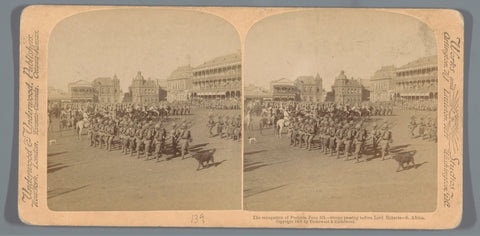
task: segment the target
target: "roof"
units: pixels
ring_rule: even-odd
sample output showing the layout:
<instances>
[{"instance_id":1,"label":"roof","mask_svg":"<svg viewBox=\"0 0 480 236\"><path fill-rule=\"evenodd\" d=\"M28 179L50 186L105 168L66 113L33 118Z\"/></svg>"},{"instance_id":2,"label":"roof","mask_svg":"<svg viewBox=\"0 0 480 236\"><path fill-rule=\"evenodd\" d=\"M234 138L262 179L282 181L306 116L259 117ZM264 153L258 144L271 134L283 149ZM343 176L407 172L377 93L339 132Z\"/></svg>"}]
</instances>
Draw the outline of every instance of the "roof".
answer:
<instances>
[{"instance_id":1,"label":"roof","mask_svg":"<svg viewBox=\"0 0 480 236\"><path fill-rule=\"evenodd\" d=\"M53 87L49 86L48 89L48 98L49 100L62 99L68 99L68 94L67 92L60 89L57 89Z\"/></svg>"},{"instance_id":2,"label":"roof","mask_svg":"<svg viewBox=\"0 0 480 236\"><path fill-rule=\"evenodd\" d=\"M193 74L193 69L190 65L187 65L179 67L173 71L167 80L174 80L179 79L192 78Z\"/></svg>"},{"instance_id":3,"label":"roof","mask_svg":"<svg viewBox=\"0 0 480 236\"><path fill-rule=\"evenodd\" d=\"M134 80L144 80L144 77L142 76L140 71L138 71L136 77L135 75Z\"/></svg>"},{"instance_id":4,"label":"roof","mask_svg":"<svg viewBox=\"0 0 480 236\"><path fill-rule=\"evenodd\" d=\"M109 77L99 77L95 79L94 79L92 83L95 86L113 86L113 79Z\"/></svg>"},{"instance_id":5,"label":"roof","mask_svg":"<svg viewBox=\"0 0 480 236\"><path fill-rule=\"evenodd\" d=\"M83 80L77 80L79 81L72 82L68 84L68 87L74 87L72 86L79 87L90 87L92 86L90 82Z\"/></svg>"},{"instance_id":6,"label":"roof","mask_svg":"<svg viewBox=\"0 0 480 236\"><path fill-rule=\"evenodd\" d=\"M423 57L408 63L400 67L399 66L399 70L413 69L418 68L433 66L438 66L438 64L437 55L435 55L431 56Z\"/></svg>"},{"instance_id":7,"label":"roof","mask_svg":"<svg viewBox=\"0 0 480 236\"><path fill-rule=\"evenodd\" d=\"M347 76L345 74L343 70L342 70L338 76L337 75L336 80L347 80ZM336 81L335 82L336 84Z\"/></svg>"},{"instance_id":8,"label":"roof","mask_svg":"<svg viewBox=\"0 0 480 236\"><path fill-rule=\"evenodd\" d=\"M362 86L360 82L359 81L352 78L347 80L345 75L345 79L336 79L334 83L333 87L340 87L344 86L353 87L360 87Z\"/></svg>"},{"instance_id":9,"label":"roof","mask_svg":"<svg viewBox=\"0 0 480 236\"><path fill-rule=\"evenodd\" d=\"M278 85L289 85L294 86L294 82L290 80L285 78L282 78L277 80L271 81L271 84Z\"/></svg>"},{"instance_id":10,"label":"roof","mask_svg":"<svg viewBox=\"0 0 480 236\"><path fill-rule=\"evenodd\" d=\"M198 66L194 69L197 70L211 67L215 67L230 64L241 64L241 56L240 52L235 52L237 53L233 53L226 55L217 57L213 59L209 60Z\"/></svg>"},{"instance_id":11,"label":"roof","mask_svg":"<svg viewBox=\"0 0 480 236\"><path fill-rule=\"evenodd\" d=\"M298 78L297 76L296 82L298 82L306 84L314 84L316 83L314 77L312 76L299 76Z\"/></svg>"},{"instance_id":12,"label":"roof","mask_svg":"<svg viewBox=\"0 0 480 236\"><path fill-rule=\"evenodd\" d=\"M392 79L395 75L396 69L394 65L390 65L386 66L383 66L378 70L375 72L371 79L372 80L373 80Z\"/></svg>"}]
</instances>

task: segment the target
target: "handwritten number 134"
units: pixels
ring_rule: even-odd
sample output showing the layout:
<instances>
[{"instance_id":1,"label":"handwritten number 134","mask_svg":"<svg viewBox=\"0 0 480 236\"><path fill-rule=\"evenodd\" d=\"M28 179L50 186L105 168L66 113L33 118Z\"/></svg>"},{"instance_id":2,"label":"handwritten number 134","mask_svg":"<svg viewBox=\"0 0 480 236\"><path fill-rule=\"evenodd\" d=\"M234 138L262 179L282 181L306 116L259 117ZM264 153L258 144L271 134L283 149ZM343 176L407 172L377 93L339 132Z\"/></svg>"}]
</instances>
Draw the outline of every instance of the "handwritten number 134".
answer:
<instances>
[{"instance_id":1,"label":"handwritten number 134","mask_svg":"<svg viewBox=\"0 0 480 236\"><path fill-rule=\"evenodd\" d=\"M191 216L191 223L196 224L200 223L204 224L205 222L205 218L203 213L199 214L195 214Z\"/></svg>"}]
</instances>

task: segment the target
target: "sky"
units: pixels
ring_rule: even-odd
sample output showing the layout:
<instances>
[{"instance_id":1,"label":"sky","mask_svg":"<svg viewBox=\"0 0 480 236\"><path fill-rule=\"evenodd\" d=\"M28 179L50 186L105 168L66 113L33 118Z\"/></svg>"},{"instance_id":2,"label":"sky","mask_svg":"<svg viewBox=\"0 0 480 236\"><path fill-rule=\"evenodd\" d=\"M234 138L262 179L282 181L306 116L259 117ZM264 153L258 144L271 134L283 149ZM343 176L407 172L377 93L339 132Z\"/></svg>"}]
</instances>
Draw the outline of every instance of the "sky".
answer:
<instances>
[{"instance_id":1,"label":"sky","mask_svg":"<svg viewBox=\"0 0 480 236\"><path fill-rule=\"evenodd\" d=\"M215 57L237 52L240 48L240 40L237 32L232 25L220 18L209 14L185 10L161 9L118 9L96 11L74 15L59 22L52 32L49 42L48 80L49 86L67 91L68 83L80 80L92 81L98 77L112 77L115 73L119 79L123 92L127 92L133 78L140 70L146 79L150 77L154 79L165 79L179 66L188 65L197 66Z\"/></svg>"},{"instance_id":2,"label":"sky","mask_svg":"<svg viewBox=\"0 0 480 236\"><path fill-rule=\"evenodd\" d=\"M298 76L319 74L323 79L323 87L329 92L336 76L343 70L348 77L367 79L371 78L375 71L386 65L401 66L419 58L436 54L436 44L434 35L428 26L412 17L391 13L379 12L370 10L332 9L319 9L315 10L288 13L272 16L256 23L248 33L245 45L245 85L254 84L268 89L270 81L284 78L295 80Z\"/></svg>"}]
</instances>

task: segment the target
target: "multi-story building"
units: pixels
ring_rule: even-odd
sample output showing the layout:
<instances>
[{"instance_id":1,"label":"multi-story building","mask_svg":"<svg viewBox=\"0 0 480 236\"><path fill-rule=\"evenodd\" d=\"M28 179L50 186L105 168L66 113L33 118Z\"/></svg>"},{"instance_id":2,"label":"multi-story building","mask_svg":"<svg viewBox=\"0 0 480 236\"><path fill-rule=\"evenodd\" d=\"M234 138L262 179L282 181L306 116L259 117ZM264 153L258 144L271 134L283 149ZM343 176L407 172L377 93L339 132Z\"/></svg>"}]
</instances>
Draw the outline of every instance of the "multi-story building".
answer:
<instances>
[{"instance_id":1,"label":"multi-story building","mask_svg":"<svg viewBox=\"0 0 480 236\"><path fill-rule=\"evenodd\" d=\"M48 89L48 102L56 102L69 101L70 99L69 95L66 91L49 86Z\"/></svg>"},{"instance_id":2,"label":"multi-story building","mask_svg":"<svg viewBox=\"0 0 480 236\"><path fill-rule=\"evenodd\" d=\"M146 104L159 102L159 89L156 80L148 79L144 79L144 78L140 71L139 71L136 76L132 79L132 83L129 89L132 98L132 102L138 104Z\"/></svg>"},{"instance_id":3,"label":"multi-story building","mask_svg":"<svg viewBox=\"0 0 480 236\"><path fill-rule=\"evenodd\" d=\"M295 83L298 89L299 94L300 98L301 101L312 102L323 102L322 98L323 98L322 94L323 90L322 85L322 78L321 78L318 73L315 77L311 76L301 76L296 79Z\"/></svg>"},{"instance_id":4,"label":"multi-story building","mask_svg":"<svg viewBox=\"0 0 480 236\"><path fill-rule=\"evenodd\" d=\"M396 76L394 84L394 95L395 99L412 100L418 100L422 99L427 100L438 98L438 66L437 55L419 58L418 59L400 67L396 71Z\"/></svg>"},{"instance_id":5,"label":"multi-story building","mask_svg":"<svg viewBox=\"0 0 480 236\"><path fill-rule=\"evenodd\" d=\"M271 94L267 89L250 84L250 85L244 87L244 98L246 101L251 100L271 100L272 95Z\"/></svg>"},{"instance_id":6,"label":"multi-story building","mask_svg":"<svg viewBox=\"0 0 480 236\"><path fill-rule=\"evenodd\" d=\"M96 102L97 99L95 94L95 90L92 86L91 83L83 80L79 80L68 84L68 93L71 101L74 102Z\"/></svg>"},{"instance_id":7,"label":"multi-story building","mask_svg":"<svg viewBox=\"0 0 480 236\"><path fill-rule=\"evenodd\" d=\"M180 67L173 71L167 80L167 101L185 101L189 100L192 94L193 84L192 85L193 73L193 68L189 65Z\"/></svg>"},{"instance_id":8,"label":"multi-story building","mask_svg":"<svg viewBox=\"0 0 480 236\"><path fill-rule=\"evenodd\" d=\"M98 97L98 102L103 103L118 103L122 101L123 97L123 93L121 89L120 88L120 82L116 75L115 74L113 78L107 77L100 77L95 79L92 83L94 89L95 89L97 97Z\"/></svg>"},{"instance_id":9,"label":"multi-story building","mask_svg":"<svg viewBox=\"0 0 480 236\"><path fill-rule=\"evenodd\" d=\"M241 56L240 51L236 53L230 54L212 59L193 69L193 89L192 96L197 97L210 99L215 98L219 98L223 99L228 98L240 98L241 96L242 85L241 78Z\"/></svg>"},{"instance_id":10,"label":"multi-story building","mask_svg":"<svg viewBox=\"0 0 480 236\"><path fill-rule=\"evenodd\" d=\"M272 94L272 99L278 101L291 101L298 100L299 98L299 92L297 87L296 86L294 81L289 80L285 78L281 78L283 79L275 80L270 82L270 90Z\"/></svg>"},{"instance_id":11,"label":"multi-story building","mask_svg":"<svg viewBox=\"0 0 480 236\"><path fill-rule=\"evenodd\" d=\"M362 102L362 96L363 86L356 80L352 79L348 79L343 70L342 70L336 78L332 87L334 94L334 102L342 104L353 104Z\"/></svg>"},{"instance_id":12,"label":"multi-story building","mask_svg":"<svg viewBox=\"0 0 480 236\"><path fill-rule=\"evenodd\" d=\"M370 96L370 100L374 102L383 101L389 101L393 100L394 92L394 82L396 74L396 68L392 64L388 66L384 66L377 70L374 74L370 80L372 88Z\"/></svg>"}]
</instances>

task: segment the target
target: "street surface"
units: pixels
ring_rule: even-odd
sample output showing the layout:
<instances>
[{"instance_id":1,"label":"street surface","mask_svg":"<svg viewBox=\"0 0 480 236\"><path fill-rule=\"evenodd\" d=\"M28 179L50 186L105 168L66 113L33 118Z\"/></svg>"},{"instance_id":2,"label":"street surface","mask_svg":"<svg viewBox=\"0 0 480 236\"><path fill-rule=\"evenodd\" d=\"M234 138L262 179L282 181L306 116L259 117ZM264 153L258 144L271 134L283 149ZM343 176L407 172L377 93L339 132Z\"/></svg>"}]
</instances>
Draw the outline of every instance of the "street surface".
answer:
<instances>
[{"instance_id":1,"label":"street surface","mask_svg":"<svg viewBox=\"0 0 480 236\"><path fill-rule=\"evenodd\" d=\"M286 134L280 139L274 136L272 128L263 130L263 136L258 132L258 116L253 120L254 130L246 131L244 137L255 137L259 143L251 144L245 139L244 166L244 206L245 210L266 211L323 211L330 212L334 211L391 212L430 212L435 210L437 198L437 144L420 138L413 139L409 135L408 123L412 114L416 114L417 120L421 116L436 117L436 113L431 111L394 111L394 115L384 117L376 116L366 125L369 132L374 121L380 126L386 118L392 126L393 142L390 147L391 153L387 160L382 161L380 156L373 158L372 154L363 155L359 164L355 160L345 161L345 157L337 160L335 156L326 155L315 149L311 151L289 146L290 141ZM414 156L416 166L396 173L398 163L390 158L395 155ZM367 153L371 145L371 140L368 140Z\"/></svg>"},{"instance_id":2,"label":"street surface","mask_svg":"<svg viewBox=\"0 0 480 236\"><path fill-rule=\"evenodd\" d=\"M195 122L191 129L193 141L190 145L190 154L201 152L215 148L214 156L216 164L204 169L197 171L198 162L190 156L184 160L179 157L161 161L151 160L146 161L145 157L138 159L134 156L122 154L118 147L110 152L103 149L90 147L86 129L81 141L76 139L73 135L73 130L58 131L58 120L53 122L50 128L48 139L57 141L48 147L48 205L51 210L66 211L108 211L177 210L228 210L241 209L241 145L239 141L227 140L209 136L207 127L208 111L193 108L192 115L172 117L176 120L184 117ZM214 110L213 114L238 114L239 110Z\"/></svg>"}]
</instances>

